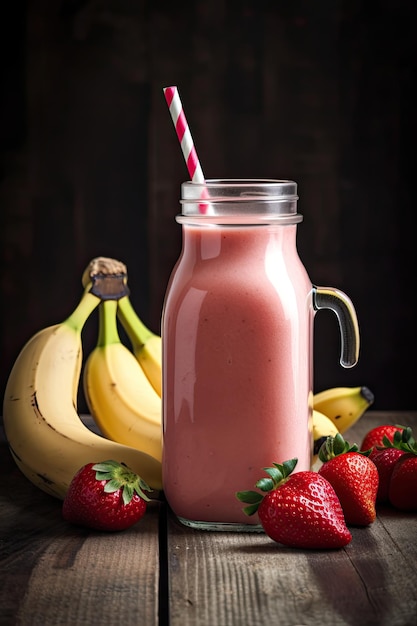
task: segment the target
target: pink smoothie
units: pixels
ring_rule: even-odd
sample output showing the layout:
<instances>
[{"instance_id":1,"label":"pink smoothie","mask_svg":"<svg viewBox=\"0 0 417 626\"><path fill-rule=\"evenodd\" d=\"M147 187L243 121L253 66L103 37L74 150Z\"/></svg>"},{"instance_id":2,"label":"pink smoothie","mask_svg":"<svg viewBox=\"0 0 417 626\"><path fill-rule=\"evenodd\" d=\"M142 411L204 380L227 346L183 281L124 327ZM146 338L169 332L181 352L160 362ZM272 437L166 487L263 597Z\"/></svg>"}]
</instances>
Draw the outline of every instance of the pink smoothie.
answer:
<instances>
[{"instance_id":1,"label":"pink smoothie","mask_svg":"<svg viewBox=\"0 0 417 626\"><path fill-rule=\"evenodd\" d=\"M165 495L175 514L187 520L243 524L259 524L258 516L248 517L241 511L244 505L235 498L236 491L253 489L257 480L266 475L261 468L298 457L297 471L310 469L312 440L311 429L312 351L313 314L311 282L296 250L296 225L268 225L199 226L183 225L183 251L170 279L164 307L162 332L163 344L163 479Z\"/></svg>"}]
</instances>

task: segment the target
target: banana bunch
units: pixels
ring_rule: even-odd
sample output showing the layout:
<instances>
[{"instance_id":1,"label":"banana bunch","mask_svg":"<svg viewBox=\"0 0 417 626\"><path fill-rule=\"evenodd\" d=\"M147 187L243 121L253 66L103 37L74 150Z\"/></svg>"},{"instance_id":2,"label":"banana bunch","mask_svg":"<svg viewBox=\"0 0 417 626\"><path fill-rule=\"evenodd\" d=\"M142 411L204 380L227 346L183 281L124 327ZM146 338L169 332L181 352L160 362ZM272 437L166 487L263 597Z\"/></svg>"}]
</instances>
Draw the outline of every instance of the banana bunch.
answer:
<instances>
[{"instance_id":1,"label":"banana bunch","mask_svg":"<svg viewBox=\"0 0 417 626\"><path fill-rule=\"evenodd\" d=\"M82 351L81 332L87 319L100 302L100 298L92 293L92 285L88 284L78 305L69 317L61 323L46 328L38 332L24 345L13 366L6 385L3 406L4 429L11 453L17 465L25 476L35 485L50 495L63 499L74 475L80 467L87 463L112 459L126 464L136 472L155 490L162 490L162 474L160 461L144 451L103 437L88 429L81 420L76 408L78 388L82 363Z\"/></svg>"},{"instance_id":2,"label":"banana bunch","mask_svg":"<svg viewBox=\"0 0 417 626\"><path fill-rule=\"evenodd\" d=\"M97 345L86 360L83 375L84 394L90 413L104 435L118 442L135 447L147 453L160 463L162 459L162 405L161 400L162 362L161 337L152 332L145 326L137 315L129 299L129 291L127 285L127 270L125 265L118 261L104 257L98 257L90 262L83 275L82 281L84 286L91 282L93 286L92 291L102 298L99 308L99 332ZM119 335L117 321L124 327L131 343L131 350L122 343ZM121 281L118 287L112 287L116 278Z\"/></svg>"}]
</instances>

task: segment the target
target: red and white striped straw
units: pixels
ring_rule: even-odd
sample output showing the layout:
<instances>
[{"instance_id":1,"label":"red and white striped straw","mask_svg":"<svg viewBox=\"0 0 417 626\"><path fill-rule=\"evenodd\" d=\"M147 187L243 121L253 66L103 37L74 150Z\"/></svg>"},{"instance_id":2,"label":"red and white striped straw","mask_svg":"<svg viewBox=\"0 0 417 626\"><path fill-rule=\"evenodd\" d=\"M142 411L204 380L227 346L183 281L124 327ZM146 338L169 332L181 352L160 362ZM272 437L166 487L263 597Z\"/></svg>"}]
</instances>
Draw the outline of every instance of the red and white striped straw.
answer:
<instances>
[{"instance_id":1,"label":"red and white striped straw","mask_svg":"<svg viewBox=\"0 0 417 626\"><path fill-rule=\"evenodd\" d=\"M175 128L192 182L199 183L204 183L205 179L203 173L195 148L194 144L188 124L185 115L179 94L176 86L171 86L163 89L165 97Z\"/></svg>"}]
</instances>

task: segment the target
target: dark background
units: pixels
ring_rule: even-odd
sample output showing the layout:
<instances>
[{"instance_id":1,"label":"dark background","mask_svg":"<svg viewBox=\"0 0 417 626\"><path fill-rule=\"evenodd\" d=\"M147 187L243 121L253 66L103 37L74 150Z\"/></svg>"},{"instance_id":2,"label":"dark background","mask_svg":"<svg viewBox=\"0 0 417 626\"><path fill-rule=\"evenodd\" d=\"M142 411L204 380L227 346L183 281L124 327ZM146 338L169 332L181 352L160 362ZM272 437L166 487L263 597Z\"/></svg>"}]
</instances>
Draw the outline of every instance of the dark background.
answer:
<instances>
[{"instance_id":1,"label":"dark background","mask_svg":"<svg viewBox=\"0 0 417 626\"><path fill-rule=\"evenodd\" d=\"M298 249L314 284L339 287L353 299L358 315L362 339L359 365L348 371L338 366L339 340L337 323L331 312L319 312L315 328L315 391L331 386L367 385L375 393L375 409L414 409L416 338L414 200L411 187L415 169L415 0L397 2L241 0L179 2L127 0L37 0L2 4L0 130L1 166L1 262L0 391L22 344L41 327L63 320L81 296L81 275L88 262L99 254L118 258L128 265L132 302L144 321L158 333L164 290L180 248L180 229L174 218L179 209L180 182L189 178L161 89L177 84L206 178L255 177L290 178L299 183L299 210L305 217L298 230ZM96 331L94 317L84 332L86 353L94 344Z\"/></svg>"}]
</instances>

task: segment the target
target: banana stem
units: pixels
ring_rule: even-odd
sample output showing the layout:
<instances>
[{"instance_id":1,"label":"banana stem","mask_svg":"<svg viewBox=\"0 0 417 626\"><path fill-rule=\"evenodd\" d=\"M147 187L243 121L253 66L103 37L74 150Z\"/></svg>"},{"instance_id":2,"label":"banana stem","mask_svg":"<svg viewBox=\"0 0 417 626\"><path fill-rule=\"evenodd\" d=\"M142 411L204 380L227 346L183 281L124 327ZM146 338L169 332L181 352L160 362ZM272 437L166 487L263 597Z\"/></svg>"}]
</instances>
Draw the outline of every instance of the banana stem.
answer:
<instances>
[{"instance_id":1,"label":"banana stem","mask_svg":"<svg viewBox=\"0 0 417 626\"><path fill-rule=\"evenodd\" d=\"M147 328L139 318L132 305L128 296L124 296L118 300L118 308L117 313L123 326L125 329L130 341L131 341L134 352L139 351L148 340L156 334Z\"/></svg>"},{"instance_id":2,"label":"banana stem","mask_svg":"<svg viewBox=\"0 0 417 626\"><path fill-rule=\"evenodd\" d=\"M79 332L81 331L88 318L93 311L100 303L100 299L90 292L91 284L88 284L80 301L75 310L71 313L69 317L64 320L63 324L68 326Z\"/></svg>"},{"instance_id":3,"label":"banana stem","mask_svg":"<svg viewBox=\"0 0 417 626\"><path fill-rule=\"evenodd\" d=\"M120 343L120 339L117 326L117 300L105 300L100 302L99 311L99 329L97 346L101 347L116 343Z\"/></svg>"}]
</instances>

